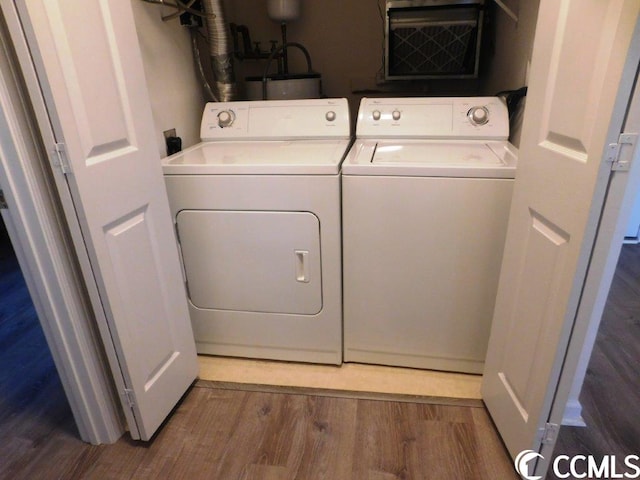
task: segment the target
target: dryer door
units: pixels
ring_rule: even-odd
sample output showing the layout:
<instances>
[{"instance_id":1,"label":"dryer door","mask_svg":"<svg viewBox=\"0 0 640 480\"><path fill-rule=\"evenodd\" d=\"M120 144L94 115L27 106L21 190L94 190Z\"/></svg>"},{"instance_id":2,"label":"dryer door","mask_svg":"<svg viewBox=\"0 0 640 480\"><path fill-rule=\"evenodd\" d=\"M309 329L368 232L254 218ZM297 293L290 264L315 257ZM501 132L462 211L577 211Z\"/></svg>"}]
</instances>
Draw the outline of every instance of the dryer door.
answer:
<instances>
[{"instance_id":1,"label":"dryer door","mask_svg":"<svg viewBox=\"0 0 640 480\"><path fill-rule=\"evenodd\" d=\"M190 300L196 308L240 311L315 315L322 309L320 253L320 227L318 218L310 212L183 210L176 216Z\"/></svg>"}]
</instances>

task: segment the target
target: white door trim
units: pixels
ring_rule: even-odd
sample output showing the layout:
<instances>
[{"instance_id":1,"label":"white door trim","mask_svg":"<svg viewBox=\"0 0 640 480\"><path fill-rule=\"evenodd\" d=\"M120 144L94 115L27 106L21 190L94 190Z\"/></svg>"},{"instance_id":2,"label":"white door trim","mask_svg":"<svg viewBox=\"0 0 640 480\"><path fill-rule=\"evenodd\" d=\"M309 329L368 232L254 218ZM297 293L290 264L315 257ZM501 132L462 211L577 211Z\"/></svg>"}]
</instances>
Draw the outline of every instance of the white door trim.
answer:
<instances>
[{"instance_id":1,"label":"white door trim","mask_svg":"<svg viewBox=\"0 0 640 480\"><path fill-rule=\"evenodd\" d=\"M48 174L47 157L39 143L40 136L45 145L52 145L52 132L42 127L49 123L35 73L29 61L30 57L13 2L2 0L0 6L9 31L1 31L3 49L0 53L1 80L0 93L2 131L6 132L2 139L2 154L0 160L0 184L7 198L9 209L3 211L3 216L18 258L82 439L94 444L115 442L125 430L112 376L105 359L105 352L100 349L101 342L95 325L94 314L87 296L96 286L87 281L88 258L85 250L69 240L70 234L76 241L79 234L79 225L66 223L59 209L53 208L59 201L65 208L71 200L59 187L65 183L63 173L53 168L53 179ZM41 129L39 133L24 108L30 99ZM29 94L19 90L20 69L12 55L11 45L14 47ZM78 270L78 262L85 274L84 282Z\"/></svg>"}]
</instances>

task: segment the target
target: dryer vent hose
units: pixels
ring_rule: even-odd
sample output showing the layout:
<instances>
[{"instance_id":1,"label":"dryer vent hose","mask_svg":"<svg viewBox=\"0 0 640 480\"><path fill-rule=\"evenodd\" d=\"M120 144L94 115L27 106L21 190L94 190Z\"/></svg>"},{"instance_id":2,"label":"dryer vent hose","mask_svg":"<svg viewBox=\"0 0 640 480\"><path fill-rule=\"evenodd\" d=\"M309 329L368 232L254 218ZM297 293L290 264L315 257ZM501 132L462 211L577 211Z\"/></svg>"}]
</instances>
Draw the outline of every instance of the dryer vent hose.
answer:
<instances>
[{"instance_id":1,"label":"dryer vent hose","mask_svg":"<svg viewBox=\"0 0 640 480\"><path fill-rule=\"evenodd\" d=\"M202 4L204 8L206 16L211 61L213 73L215 77L215 89L218 101L230 101L235 100L237 93L237 87L233 67L233 48L231 44L229 27L225 21L223 9L222 0L203 0Z\"/></svg>"}]
</instances>

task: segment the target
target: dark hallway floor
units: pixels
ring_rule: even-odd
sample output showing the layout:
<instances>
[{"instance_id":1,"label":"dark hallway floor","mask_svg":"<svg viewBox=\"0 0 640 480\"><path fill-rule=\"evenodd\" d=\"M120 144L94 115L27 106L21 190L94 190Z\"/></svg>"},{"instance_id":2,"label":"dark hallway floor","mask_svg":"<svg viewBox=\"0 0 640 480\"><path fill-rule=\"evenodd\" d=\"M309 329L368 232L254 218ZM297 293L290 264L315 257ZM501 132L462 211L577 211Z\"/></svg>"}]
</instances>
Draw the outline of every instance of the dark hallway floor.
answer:
<instances>
[{"instance_id":1,"label":"dark hallway floor","mask_svg":"<svg viewBox=\"0 0 640 480\"><path fill-rule=\"evenodd\" d=\"M640 455L640 245L624 245L621 253L580 397L583 410L582 415L588 427L562 427L554 455L593 455L600 461L604 455L615 455L619 460L631 454ZM551 473L546 478L556 480L556 476Z\"/></svg>"},{"instance_id":2,"label":"dark hallway floor","mask_svg":"<svg viewBox=\"0 0 640 480\"><path fill-rule=\"evenodd\" d=\"M15 459L30 455L34 448L55 430L62 429L77 436L72 415L35 310L4 226L0 221L0 438L7 438L9 434L14 440L10 442L3 442L0 451L0 465L7 465ZM11 478L5 474L0 466L0 478Z\"/></svg>"}]
</instances>

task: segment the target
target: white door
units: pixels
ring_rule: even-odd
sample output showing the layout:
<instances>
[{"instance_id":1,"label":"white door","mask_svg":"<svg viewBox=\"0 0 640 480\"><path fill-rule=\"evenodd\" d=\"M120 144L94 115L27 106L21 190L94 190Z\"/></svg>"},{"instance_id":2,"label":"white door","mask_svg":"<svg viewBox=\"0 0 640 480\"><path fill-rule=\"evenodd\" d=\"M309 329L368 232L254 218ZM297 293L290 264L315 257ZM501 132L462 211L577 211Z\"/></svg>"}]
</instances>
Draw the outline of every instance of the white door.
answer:
<instances>
[{"instance_id":1,"label":"white door","mask_svg":"<svg viewBox=\"0 0 640 480\"><path fill-rule=\"evenodd\" d=\"M151 112L130 2L119 0L18 0L17 4L26 32L62 155L68 159L70 171L67 178L109 327L101 329L105 342L113 341L118 359L111 366L115 376L123 376L125 388L120 392L132 437L148 440L197 376L198 367L194 341L189 319L180 264L163 181L159 155L154 140Z\"/></svg>"},{"instance_id":2,"label":"white door","mask_svg":"<svg viewBox=\"0 0 640 480\"><path fill-rule=\"evenodd\" d=\"M640 8L638 0L541 0L519 161L499 287L482 389L483 398L512 457L525 449L539 450L571 329L576 312L610 172L610 166L603 160L606 145L615 134L610 128L612 118L623 116L625 105L617 105L618 88Z\"/></svg>"}]
</instances>

